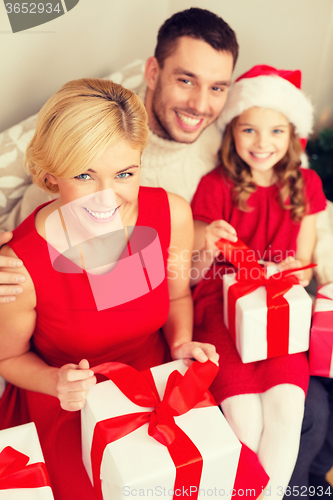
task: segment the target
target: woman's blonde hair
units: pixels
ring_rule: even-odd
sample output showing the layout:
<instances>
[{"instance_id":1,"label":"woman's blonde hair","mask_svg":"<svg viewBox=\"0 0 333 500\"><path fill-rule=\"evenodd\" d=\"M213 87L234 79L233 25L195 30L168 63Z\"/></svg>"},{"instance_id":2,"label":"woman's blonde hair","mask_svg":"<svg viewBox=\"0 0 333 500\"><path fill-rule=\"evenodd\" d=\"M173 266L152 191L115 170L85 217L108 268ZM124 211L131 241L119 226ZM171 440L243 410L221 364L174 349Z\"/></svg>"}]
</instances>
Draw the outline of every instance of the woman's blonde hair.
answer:
<instances>
[{"instance_id":1,"label":"woman's blonde hair","mask_svg":"<svg viewBox=\"0 0 333 500\"><path fill-rule=\"evenodd\" d=\"M305 214L306 207L305 202L304 183L300 169L302 148L300 142L295 133L295 129L294 125L290 124L290 135L289 146L285 156L274 166L274 171L278 178L279 196L278 200L281 207L290 211L291 217L295 222L299 222ZM251 194L257 190L257 185L253 182L249 166L239 157L236 151L234 139L234 131L239 117L235 117L227 126L225 130L220 151L219 152L219 158L222 164L222 173L230 179L234 185L233 192L233 199L236 206L243 211L251 211L246 202Z\"/></svg>"},{"instance_id":2,"label":"woman's blonde hair","mask_svg":"<svg viewBox=\"0 0 333 500\"><path fill-rule=\"evenodd\" d=\"M26 168L33 176L33 182L47 191L58 192L58 186L51 184L46 177L48 173L59 178L70 178L84 172L92 162L96 161L103 153L107 147L122 139L128 141L133 149L143 150L147 146L149 130L147 123L147 114L144 106L140 99L131 91L111 81L96 79L81 79L68 82L49 99L38 114L37 127L35 133L26 150L25 164Z\"/></svg>"}]
</instances>

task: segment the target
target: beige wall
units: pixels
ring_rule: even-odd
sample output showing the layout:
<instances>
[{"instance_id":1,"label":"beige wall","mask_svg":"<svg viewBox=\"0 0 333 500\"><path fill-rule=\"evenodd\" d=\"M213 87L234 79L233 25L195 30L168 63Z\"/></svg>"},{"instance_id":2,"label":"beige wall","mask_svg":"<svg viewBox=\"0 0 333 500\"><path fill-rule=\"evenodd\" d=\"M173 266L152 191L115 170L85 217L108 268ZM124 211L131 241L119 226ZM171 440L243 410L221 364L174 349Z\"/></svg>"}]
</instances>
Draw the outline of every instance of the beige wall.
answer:
<instances>
[{"instance_id":1,"label":"beige wall","mask_svg":"<svg viewBox=\"0 0 333 500\"><path fill-rule=\"evenodd\" d=\"M45 101L65 82L72 79L90 76L101 77L137 58L147 58L154 46L158 27L168 16L168 2L163 0L80 0L76 7L66 14L48 23L20 33L12 33L3 2L0 3L0 131L39 110ZM150 13L151 21L144 23L143 6Z\"/></svg>"},{"instance_id":2,"label":"beige wall","mask_svg":"<svg viewBox=\"0 0 333 500\"><path fill-rule=\"evenodd\" d=\"M0 4L0 131L37 112L46 99L67 80L87 76L102 76L137 58L145 58L152 54L155 45L157 30L161 23L174 12L195 6L209 9L223 17L236 31L240 46L240 56L235 72L235 77L256 64L267 64L286 69L301 69L303 73L303 89L311 96L316 108L316 129L333 123L333 0L128 0L80 0L79 4L67 14L49 23L24 32L12 34L3 3Z\"/></svg>"}]
</instances>

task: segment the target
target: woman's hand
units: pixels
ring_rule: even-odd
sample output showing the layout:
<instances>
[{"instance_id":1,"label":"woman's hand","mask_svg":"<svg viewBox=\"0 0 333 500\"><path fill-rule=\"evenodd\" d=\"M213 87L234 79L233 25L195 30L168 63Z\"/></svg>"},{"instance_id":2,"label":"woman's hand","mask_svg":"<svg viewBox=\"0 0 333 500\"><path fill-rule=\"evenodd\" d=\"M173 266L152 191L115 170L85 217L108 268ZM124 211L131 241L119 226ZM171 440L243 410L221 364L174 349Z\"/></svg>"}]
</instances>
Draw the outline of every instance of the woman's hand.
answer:
<instances>
[{"instance_id":1,"label":"woman's hand","mask_svg":"<svg viewBox=\"0 0 333 500\"><path fill-rule=\"evenodd\" d=\"M192 341L184 343L172 349L171 355L173 360L179 359L183 359L185 364L188 366L192 363L193 359L203 363L209 359L217 365L218 365L219 356L216 351L215 346L211 344Z\"/></svg>"},{"instance_id":2,"label":"woman's hand","mask_svg":"<svg viewBox=\"0 0 333 500\"><path fill-rule=\"evenodd\" d=\"M96 384L96 378L93 371L89 369L89 362L83 358L78 365L72 364L67 364L61 367L58 372L58 380L57 387L58 397L62 408L68 411L75 411L80 410L84 407L89 390L89 388Z\"/></svg>"},{"instance_id":3,"label":"woman's hand","mask_svg":"<svg viewBox=\"0 0 333 500\"><path fill-rule=\"evenodd\" d=\"M303 267L303 265L300 260L295 260L293 257L289 256L284 261L280 262L277 266L278 270L282 272L282 271L299 268L299 267ZM305 275L305 271L301 271L294 272L295 276L299 279L299 284L305 287L309 284L309 279L306 279Z\"/></svg>"},{"instance_id":4,"label":"woman's hand","mask_svg":"<svg viewBox=\"0 0 333 500\"><path fill-rule=\"evenodd\" d=\"M205 251L211 251L216 258L220 252L215 243L222 238L232 242L236 242L238 240L236 230L230 224L223 220L217 220L206 226L205 231Z\"/></svg>"}]
</instances>

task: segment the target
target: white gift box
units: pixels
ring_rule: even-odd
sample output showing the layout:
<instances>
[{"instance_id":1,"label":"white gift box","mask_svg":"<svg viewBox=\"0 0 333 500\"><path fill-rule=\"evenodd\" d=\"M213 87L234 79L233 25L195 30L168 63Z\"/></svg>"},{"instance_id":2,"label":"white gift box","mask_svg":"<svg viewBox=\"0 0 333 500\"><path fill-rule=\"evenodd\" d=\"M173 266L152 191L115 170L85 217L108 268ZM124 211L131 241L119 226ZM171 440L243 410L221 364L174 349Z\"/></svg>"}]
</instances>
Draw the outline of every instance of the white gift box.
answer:
<instances>
[{"instance_id":1,"label":"white gift box","mask_svg":"<svg viewBox=\"0 0 333 500\"><path fill-rule=\"evenodd\" d=\"M127 497L145 495L150 497L173 496L176 468L170 456L167 448L148 435L148 423L126 436L106 446L103 456L101 468L102 490L104 500L119 500ZM175 422L187 435L199 450L203 458L203 467L199 489L206 492L215 488L229 492L233 488L241 447L239 442L217 406L195 408L183 415L175 417ZM92 483L92 470L90 453L94 429L96 422L112 417L150 410L133 404L118 388L113 382L107 381L98 384L90 389L85 407L81 412L83 461ZM182 360L155 367L151 369L154 380L161 399L163 398L166 382L170 373L177 369L182 375L188 370Z\"/></svg>"},{"instance_id":2,"label":"white gift box","mask_svg":"<svg viewBox=\"0 0 333 500\"><path fill-rule=\"evenodd\" d=\"M19 452L30 457L29 464L44 462L44 459L40 445L35 425L34 423L30 423L20 426L14 427L0 431L0 452L8 446L10 446ZM35 488L0 489L0 500L54 500L51 488L52 487L47 486L43 487Z\"/></svg>"},{"instance_id":3,"label":"white gift box","mask_svg":"<svg viewBox=\"0 0 333 500\"><path fill-rule=\"evenodd\" d=\"M266 303L267 297L266 287L263 286L250 293L239 298L236 302L235 320L236 340L236 348L240 356L243 363L247 363L267 359L267 307ZM309 336L311 321L312 302L309 295L301 285L294 285L290 290L283 295L289 305L289 341L288 354L292 354L307 351L309 347ZM227 274L223 276L223 285L224 319L225 325L229 330L228 297L229 287L237 283L235 274Z\"/></svg>"}]
</instances>

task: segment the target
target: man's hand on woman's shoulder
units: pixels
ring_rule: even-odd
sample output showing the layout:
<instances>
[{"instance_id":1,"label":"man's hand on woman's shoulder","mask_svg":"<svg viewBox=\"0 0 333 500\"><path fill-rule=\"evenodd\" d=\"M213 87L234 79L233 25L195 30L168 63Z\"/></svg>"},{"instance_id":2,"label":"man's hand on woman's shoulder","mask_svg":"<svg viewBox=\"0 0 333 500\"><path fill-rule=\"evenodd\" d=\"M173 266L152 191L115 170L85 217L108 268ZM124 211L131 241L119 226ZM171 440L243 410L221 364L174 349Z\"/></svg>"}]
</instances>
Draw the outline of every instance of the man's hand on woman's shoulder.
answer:
<instances>
[{"instance_id":1,"label":"man's hand on woman's shoulder","mask_svg":"<svg viewBox=\"0 0 333 500\"><path fill-rule=\"evenodd\" d=\"M16 272L16 270L23 266L22 261L12 255L11 248L3 246L12 239L12 232L0 233L0 303L7 303L15 301L17 295L23 292L23 288L18 284L25 282L26 279L24 275Z\"/></svg>"}]
</instances>

